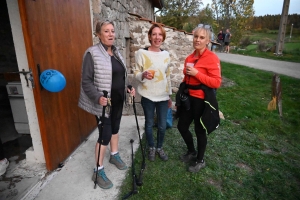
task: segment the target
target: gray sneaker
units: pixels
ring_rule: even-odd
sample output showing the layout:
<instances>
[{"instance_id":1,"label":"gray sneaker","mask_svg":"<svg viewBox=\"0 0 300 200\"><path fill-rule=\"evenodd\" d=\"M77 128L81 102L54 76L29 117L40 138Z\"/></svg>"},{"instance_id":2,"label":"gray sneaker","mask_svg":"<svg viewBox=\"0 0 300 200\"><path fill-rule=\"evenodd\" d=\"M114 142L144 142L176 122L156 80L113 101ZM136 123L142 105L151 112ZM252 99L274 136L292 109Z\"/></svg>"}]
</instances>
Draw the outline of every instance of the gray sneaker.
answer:
<instances>
[{"instance_id":1,"label":"gray sneaker","mask_svg":"<svg viewBox=\"0 0 300 200\"><path fill-rule=\"evenodd\" d=\"M189 171L195 173L197 173L200 169L205 167L206 165L204 159L202 162L197 160L196 162L189 167Z\"/></svg>"},{"instance_id":2,"label":"gray sneaker","mask_svg":"<svg viewBox=\"0 0 300 200\"><path fill-rule=\"evenodd\" d=\"M0 161L0 176L2 176L6 171L6 170L9 165L9 161L5 158L5 159L2 160L4 161Z\"/></svg>"},{"instance_id":3,"label":"gray sneaker","mask_svg":"<svg viewBox=\"0 0 300 200\"><path fill-rule=\"evenodd\" d=\"M109 162L115 165L118 169L123 170L127 169L127 167L125 163L124 163L120 157L119 153L118 153L114 155L109 156L111 157L110 158Z\"/></svg>"},{"instance_id":4,"label":"gray sneaker","mask_svg":"<svg viewBox=\"0 0 300 200\"><path fill-rule=\"evenodd\" d=\"M99 187L104 189L108 189L112 187L113 187L113 186L112 182L108 179L104 171L104 168L100 170L98 170L97 181L97 183ZM94 168L94 172L92 178L93 182L95 182L96 178L96 171Z\"/></svg>"},{"instance_id":5,"label":"gray sneaker","mask_svg":"<svg viewBox=\"0 0 300 200\"><path fill-rule=\"evenodd\" d=\"M180 156L181 161L186 162L184 163L188 163L197 157L197 152L196 151L192 152L186 151L188 152Z\"/></svg>"},{"instance_id":6,"label":"gray sneaker","mask_svg":"<svg viewBox=\"0 0 300 200\"><path fill-rule=\"evenodd\" d=\"M157 151L157 153L159 156L163 161L167 161L168 160L168 156L167 156L162 148L158 148Z\"/></svg>"},{"instance_id":7,"label":"gray sneaker","mask_svg":"<svg viewBox=\"0 0 300 200\"><path fill-rule=\"evenodd\" d=\"M148 154L148 158L150 161L154 161L155 159L155 147L150 147L149 150Z\"/></svg>"}]
</instances>

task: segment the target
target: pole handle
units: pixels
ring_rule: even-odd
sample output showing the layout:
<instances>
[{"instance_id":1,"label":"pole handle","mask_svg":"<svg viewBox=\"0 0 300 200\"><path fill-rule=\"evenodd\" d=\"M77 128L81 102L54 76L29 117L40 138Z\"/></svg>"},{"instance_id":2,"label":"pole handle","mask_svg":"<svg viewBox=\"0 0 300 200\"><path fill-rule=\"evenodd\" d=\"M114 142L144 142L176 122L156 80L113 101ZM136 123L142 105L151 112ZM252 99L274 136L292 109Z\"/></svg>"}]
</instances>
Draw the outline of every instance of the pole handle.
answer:
<instances>
[{"instance_id":1,"label":"pole handle","mask_svg":"<svg viewBox=\"0 0 300 200\"><path fill-rule=\"evenodd\" d=\"M107 98L108 94L109 93L105 90L102 91L105 98Z\"/></svg>"}]
</instances>

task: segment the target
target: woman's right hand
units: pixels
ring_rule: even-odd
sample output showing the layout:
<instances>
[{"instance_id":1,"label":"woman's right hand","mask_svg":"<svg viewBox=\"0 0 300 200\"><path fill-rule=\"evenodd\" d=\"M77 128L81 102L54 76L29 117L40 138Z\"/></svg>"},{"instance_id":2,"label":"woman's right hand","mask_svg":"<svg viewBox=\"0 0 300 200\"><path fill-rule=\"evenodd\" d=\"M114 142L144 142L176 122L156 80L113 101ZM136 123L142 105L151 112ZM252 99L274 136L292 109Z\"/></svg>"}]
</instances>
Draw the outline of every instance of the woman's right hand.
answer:
<instances>
[{"instance_id":1,"label":"woman's right hand","mask_svg":"<svg viewBox=\"0 0 300 200\"><path fill-rule=\"evenodd\" d=\"M186 69L186 74L191 76L195 76L198 72L198 70L193 67L187 66Z\"/></svg>"},{"instance_id":2,"label":"woman's right hand","mask_svg":"<svg viewBox=\"0 0 300 200\"><path fill-rule=\"evenodd\" d=\"M153 78L153 77L152 73L148 72L149 71L144 71L142 75L142 77L148 79L148 80L152 80Z\"/></svg>"},{"instance_id":3,"label":"woman's right hand","mask_svg":"<svg viewBox=\"0 0 300 200\"><path fill-rule=\"evenodd\" d=\"M100 105L105 106L107 105L107 97L106 99L103 95L101 98L100 96L99 103Z\"/></svg>"}]
</instances>

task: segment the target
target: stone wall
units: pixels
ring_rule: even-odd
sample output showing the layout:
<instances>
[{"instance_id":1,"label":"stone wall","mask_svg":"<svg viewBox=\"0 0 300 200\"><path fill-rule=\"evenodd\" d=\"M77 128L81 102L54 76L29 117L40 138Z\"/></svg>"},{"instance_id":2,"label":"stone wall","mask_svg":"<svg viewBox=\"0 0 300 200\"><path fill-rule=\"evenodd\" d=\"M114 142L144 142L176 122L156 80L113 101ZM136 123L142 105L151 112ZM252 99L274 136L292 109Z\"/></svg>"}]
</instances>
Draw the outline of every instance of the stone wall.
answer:
<instances>
[{"instance_id":1,"label":"stone wall","mask_svg":"<svg viewBox=\"0 0 300 200\"><path fill-rule=\"evenodd\" d=\"M115 22L116 34L116 40L115 44L121 52L126 62L129 74L132 74L132 67L135 63L134 58L134 52L139 49L150 45L148 41L147 33L152 24L150 23L154 18L154 9L150 0L92 0L93 26L93 33L95 30L95 26L98 20L107 19ZM165 28L167 36L165 41L162 46L162 48L170 52L171 58L171 75L172 87L175 88L179 85L183 77L182 72L184 61L187 55L193 51L192 44L192 35L186 33L166 26ZM149 19L147 20L140 20L140 18L129 14L129 12L143 17L143 19ZM94 44L98 43L98 38L94 37Z\"/></svg>"},{"instance_id":2,"label":"stone wall","mask_svg":"<svg viewBox=\"0 0 300 200\"><path fill-rule=\"evenodd\" d=\"M187 56L188 55L193 52L192 41L192 35L181 31L179 31L170 27L165 26L164 28L166 32L166 38L161 48L169 52L171 57L171 65L170 63L171 71L171 83L174 92L182 81L183 77L182 71L184 66L184 61ZM148 39L148 31L152 24L151 25L150 21L140 20L137 18L131 18L130 25L131 46L130 47L130 62L132 66L128 67L130 72L132 73L132 68L135 64L135 59L134 57L135 53L138 49L150 46Z\"/></svg>"},{"instance_id":3,"label":"stone wall","mask_svg":"<svg viewBox=\"0 0 300 200\"><path fill-rule=\"evenodd\" d=\"M175 29L174 28L165 26L164 28L166 31L166 38L161 48L168 51L170 53L171 61L170 65L171 69L171 81L172 89L173 93L176 93L179 85L182 81L183 77L182 71L184 66L184 61L187 56L193 51L192 42L192 35ZM136 88L139 83L134 77L132 68L135 64L135 53L138 49L150 46L148 39L148 30L152 25L150 20L141 19L138 17L131 16L129 24L130 36L130 50L129 61L130 65L127 65L128 70L129 74L128 76L129 82ZM141 96L137 93L135 99L137 103L136 106L138 115L143 115L143 110L140 104ZM129 106L125 106L122 114L133 114Z\"/></svg>"},{"instance_id":4,"label":"stone wall","mask_svg":"<svg viewBox=\"0 0 300 200\"><path fill-rule=\"evenodd\" d=\"M129 22L128 18L130 17L129 12L141 15L149 19L154 20L154 9L150 0L96 0L92 0L93 28L93 32L95 32L95 27L98 20L107 19L114 22L115 26L116 36L116 40L115 44L121 52L125 59L128 52L126 54L126 45L128 42L130 37ZM94 37L94 44L98 43L98 38Z\"/></svg>"},{"instance_id":5,"label":"stone wall","mask_svg":"<svg viewBox=\"0 0 300 200\"><path fill-rule=\"evenodd\" d=\"M138 83L133 76L132 68L135 63L135 51L150 45L148 39L147 33L152 24L150 22L154 20L154 9L150 0L91 0L93 24L93 32L95 32L95 26L98 20L109 19L115 23L116 37L115 44L122 54L125 60L128 71L129 83L136 87ZM176 92L176 90L183 78L182 70L185 58L193 51L192 42L192 35L186 33L167 26L165 28L167 36L165 41L161 47L169 52L171 57L171 82L173 91ZM138 115L144 115L140 104L140 96L137 94L135 99ZM133 110L131 106L125 106L122 114L127 115L133 114ZM94 44L98 43L98 38L94 37L93 42ZM136 15L131 15L129 13L132 13Z\"/></svg>"}]
</instances>

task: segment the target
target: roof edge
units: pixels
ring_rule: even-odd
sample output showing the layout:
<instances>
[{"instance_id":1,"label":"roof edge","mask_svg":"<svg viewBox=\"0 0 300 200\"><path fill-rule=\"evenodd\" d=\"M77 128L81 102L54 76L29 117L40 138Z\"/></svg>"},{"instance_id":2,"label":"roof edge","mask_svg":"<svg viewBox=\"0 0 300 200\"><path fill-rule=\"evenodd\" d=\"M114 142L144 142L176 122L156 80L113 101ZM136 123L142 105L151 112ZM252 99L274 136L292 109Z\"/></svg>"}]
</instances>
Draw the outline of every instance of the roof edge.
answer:
<instances>
[{"instance_id":1,"label":"roof edge","mask_svg":"<svg viewBox=\"0 0 300 200\"><path fill-rule=\"evenodd\" d=\"M162 9L164 6L164 1L162 0L152 0L152 2L153 6L159 9Z\"/></svg>"},{"instance_id":2,"label":"roof edge","mask_svg":"<svg viewBox=\"0 0 300 200\"><path fill-rule=\"evenodd\" d=\"M140 20L143 21L147 21L152 24L158 24L166 28L174 29L172 30L174 31L183 32L185 34L190 35L194 35L191 33L187 32L183 30L178 30L177 28L165 25L165 24L153 21L149 19L143 17L139 15L134 13L128 12L128 14L136 17Z\"/></svg>"}]
</instances>

